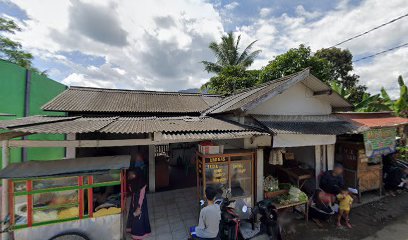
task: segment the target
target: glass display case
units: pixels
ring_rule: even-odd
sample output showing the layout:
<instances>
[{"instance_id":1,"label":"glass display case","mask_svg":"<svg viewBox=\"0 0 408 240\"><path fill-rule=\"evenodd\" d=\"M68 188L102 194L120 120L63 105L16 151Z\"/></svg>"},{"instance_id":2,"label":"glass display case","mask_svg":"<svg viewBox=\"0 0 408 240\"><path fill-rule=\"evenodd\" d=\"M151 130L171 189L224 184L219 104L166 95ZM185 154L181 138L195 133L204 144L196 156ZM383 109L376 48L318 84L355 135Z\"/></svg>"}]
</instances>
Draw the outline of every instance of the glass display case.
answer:
<instances>
[{"instance_id":1,"label":"glass display case","mask_svg":"<svg viewBox=\"0 0 408 240\"><path fill-rule=\"evenodd\" d=\"M126 180L125 177L125 171L116 170L108 173L82 176L54 177L27 179L14 179L9 181L10 205L10 218L11 224L16 229L66 221L103 216L122 212L124 205L124 197ZM109 194L100 194L107 197L104 197L102 205L100 202L101 196L94 196L102 191ZM100 205L109 206L108 209L98 212L101 208Z\"/></svg>"},{"instance_id":2,"label":"glass display case","mask_svg":"<svg viewBox=\"0 0 408 240\"><path fill-rule=\"evenodd\" d=\"M233 151L235 152L227 151L223 154L211 154L205 155L199 152L196 153L197 159L196 163L197 165L197 192L199 199L204 199L204 191L207 186L212 186L220 191L216 198L224 197L223 196L228 189L231 194L231 198L236 200L236 204L245 204L249 206L253 206L254 192L254 159L255 153L251 151Z\"/></svg>"}]
</instances>

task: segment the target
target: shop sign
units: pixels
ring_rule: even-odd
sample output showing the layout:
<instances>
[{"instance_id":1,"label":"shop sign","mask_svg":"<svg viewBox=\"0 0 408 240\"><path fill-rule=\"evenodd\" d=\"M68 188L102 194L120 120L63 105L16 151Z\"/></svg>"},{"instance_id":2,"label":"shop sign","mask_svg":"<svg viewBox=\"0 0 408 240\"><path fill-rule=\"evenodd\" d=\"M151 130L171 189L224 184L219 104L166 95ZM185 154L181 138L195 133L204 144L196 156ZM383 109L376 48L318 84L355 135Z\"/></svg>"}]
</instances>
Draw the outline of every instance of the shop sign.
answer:
<instances>
[{"instance_id":1,"label":"shop sign","mask_svg":"<svg viewBox=\"0 0 408 240\"><path fill-rule=\"evenodd\" d=\"M394 128L381 128L379 129L372 129L368 131L364 132L364 138L365 150L367 157L373 157L381 155L389 154L390 153L395 152L395 147L396 129Z\"/></svg>"}]
</instances>

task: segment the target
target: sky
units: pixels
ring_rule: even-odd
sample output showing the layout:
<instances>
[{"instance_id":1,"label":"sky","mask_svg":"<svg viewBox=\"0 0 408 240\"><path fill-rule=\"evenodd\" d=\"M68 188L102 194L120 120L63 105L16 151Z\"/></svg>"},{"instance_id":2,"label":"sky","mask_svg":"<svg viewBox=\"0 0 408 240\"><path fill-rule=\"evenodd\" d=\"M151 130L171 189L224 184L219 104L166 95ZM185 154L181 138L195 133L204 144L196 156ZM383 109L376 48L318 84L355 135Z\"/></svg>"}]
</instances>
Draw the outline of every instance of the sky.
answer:
<instances>
[{"instance_id":1,"label":"sky","mask_svg":"<svg viewBox=\"0 0 408 240\"><path fill-rule=\"evenodd\" d=\"M235 1L207 0L152 0L146 1L124 0L109 1L93 0L0 0L0 16L13 19L21 26L22 31L10 37L21 42L24 48L35 56L34 65L41 70L47 70L49 77L70 86L80 86L132 89L175 91L199 87L212 76L203 70L201 60L214 61L214 57L208 48L209 42L219 40L222 35L230 31L240 34L243 46L257 39L255 49L263 50L251 68L259 70L278 55L303 43L311 47L312 51L329 47L341 41L402 15L408 13L408 5L406 0L338 0L257 0ZM366 85L371 93L378 93L383 85L393 97L397 97L399 93L397 78L401 74L408 82L408 46L362 61L355 63L354 73L360 76L361 83ZM340 46L349 49L356 59L408 42L408 17Z\"/></svg>"}]
</instances>

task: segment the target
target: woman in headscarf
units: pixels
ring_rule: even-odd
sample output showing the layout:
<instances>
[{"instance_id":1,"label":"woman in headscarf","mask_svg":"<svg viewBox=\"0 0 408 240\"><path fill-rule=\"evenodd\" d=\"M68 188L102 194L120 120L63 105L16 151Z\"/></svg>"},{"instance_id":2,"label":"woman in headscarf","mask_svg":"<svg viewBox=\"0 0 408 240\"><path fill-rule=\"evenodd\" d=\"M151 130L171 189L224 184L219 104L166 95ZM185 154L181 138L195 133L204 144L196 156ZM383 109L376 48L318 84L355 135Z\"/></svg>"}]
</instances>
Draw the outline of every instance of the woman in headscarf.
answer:
<instances>
[{"instance_id":1,"label":"woman in headscarf","mask_svg":"<svg viewBox=\"0 0 408 240\"><path fill-rule=\"evenodd\" d=\"M133 240L141 240L146 238L150 235L151 231L150 223L148 213L147 201L146 196L146 191L147 185L143 173L140 169L135 170L128 172L128 185L129 191L131 195L131 203L128 218L126 231L130 233Z\"/></svg>"}]
</instances>

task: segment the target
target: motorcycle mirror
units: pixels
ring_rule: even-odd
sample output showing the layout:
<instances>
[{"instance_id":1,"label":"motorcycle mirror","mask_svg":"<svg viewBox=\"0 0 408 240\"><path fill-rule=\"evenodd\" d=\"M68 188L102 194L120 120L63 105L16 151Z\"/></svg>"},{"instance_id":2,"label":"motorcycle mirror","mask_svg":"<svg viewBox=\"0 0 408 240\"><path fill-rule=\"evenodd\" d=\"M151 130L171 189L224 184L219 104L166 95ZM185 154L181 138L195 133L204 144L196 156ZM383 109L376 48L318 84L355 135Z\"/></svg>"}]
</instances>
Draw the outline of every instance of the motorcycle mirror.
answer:
<instances>
[{"instance_id":1,"label":"motorcycle mirror","mask_svg":"<svg viewBox=\"0 0 408 240\"><path fill-rule=\"evenodd\" d=\"M202 207L205 203L205 201L204 200L200 200L200 204Z\"/></svg>"},{"instance_id":2,"label":"motorcycle mirror","mask_svg":"<svg viewBox=\"0 0 408 240\"><path fill-rule=\"evenodd\" d=\"M248 210L248 208L245 204L242 208L242 212L246 213Z\"/></svg>"}]
</instances>

